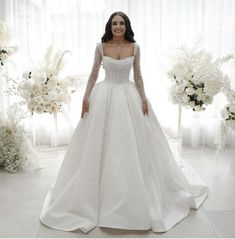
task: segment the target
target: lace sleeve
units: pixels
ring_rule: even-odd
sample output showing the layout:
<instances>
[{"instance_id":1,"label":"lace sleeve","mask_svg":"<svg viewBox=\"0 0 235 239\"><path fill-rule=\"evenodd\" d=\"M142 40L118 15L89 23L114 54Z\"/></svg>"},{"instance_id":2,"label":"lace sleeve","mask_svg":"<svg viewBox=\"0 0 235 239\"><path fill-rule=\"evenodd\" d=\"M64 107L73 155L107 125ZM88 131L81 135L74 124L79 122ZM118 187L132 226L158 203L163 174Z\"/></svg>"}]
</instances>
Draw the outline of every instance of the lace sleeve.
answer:
<instances>
[{"instance_id":1,"label":"lace sleeve","mask_svg":"<svg viewBox=\"0 0 235 239\"><path fill-rule=\"evenodd\" d=\"M144 85L142 76L140 66L140 49L138 45L136 45L136 51L133 66L134 80L138 91L142 100L142 102L146 100Z\"/></svg>"},{"instance_id":2,"label":"lace sleeve","mask_svg":"<svg viewBox=\"0 0 235 239\"><path fill-rule=\"evenodd\" d=\"M84 95L83 100L88 100L89 97L94 86L96 81L97 81L98 76L101 63L102 59L102 56L99 49L99 45L97 44L95 51L94 59L92 69L90 74L88 80L86 88Z\"/></svg>"}]
</instances>

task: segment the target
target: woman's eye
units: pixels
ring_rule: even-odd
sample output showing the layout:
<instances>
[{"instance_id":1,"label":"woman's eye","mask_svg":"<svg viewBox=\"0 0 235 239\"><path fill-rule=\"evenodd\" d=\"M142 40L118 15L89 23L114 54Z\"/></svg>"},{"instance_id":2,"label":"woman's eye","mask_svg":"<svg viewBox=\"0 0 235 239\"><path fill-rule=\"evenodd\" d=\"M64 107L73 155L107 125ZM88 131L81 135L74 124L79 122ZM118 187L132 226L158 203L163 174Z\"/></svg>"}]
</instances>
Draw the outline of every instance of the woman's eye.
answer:
<instances>
[{"instance_id":1,"label":"woman's eye","mask_svg":"<svg viewBox=\"0 0 235 239\"><path fill-rule=\"evenodd\" d=\"M117 25L118 23L117 22L113 22L112 25ZM125 25L125 22L120 22L120 25Z\"/></svg>"}]
</instances>

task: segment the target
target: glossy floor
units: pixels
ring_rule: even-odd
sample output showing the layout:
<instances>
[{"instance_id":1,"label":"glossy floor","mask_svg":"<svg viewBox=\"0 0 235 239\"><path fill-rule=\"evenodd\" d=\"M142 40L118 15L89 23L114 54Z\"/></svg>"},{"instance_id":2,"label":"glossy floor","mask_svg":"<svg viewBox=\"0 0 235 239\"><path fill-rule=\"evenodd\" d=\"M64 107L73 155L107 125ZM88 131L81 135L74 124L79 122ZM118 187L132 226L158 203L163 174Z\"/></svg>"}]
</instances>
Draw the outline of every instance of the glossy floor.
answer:
<instances>
[{"instance_id":1,"label":"glossy floor","mask_svg":"<svg viewBox=\"0 0 235 239\"><path fill-rule=\"evenodd\" d=\"M118 229L104 228L97 227L87 234L85 234L78 230L71 232L65 232L48 228L40 223L39 219L39 215L42 204L50 185L56 177L65 152L65 148L54 150L40 149L39 152L43 168L37 171L27 173L23 172L19 172L15 174L10 174L0 170L0 237L77 237L176 237L209 237L235 237L235 148L227 148L216 157L214 155L214 149L208 148L193 149L184 147L182 152L182 156L186 161L190 163L210 188L210 195L201 207L197 210L191 210L190 215L169 231L165 233L154 233L151 231L131 231Z\"/></svg>"}]
</instances>

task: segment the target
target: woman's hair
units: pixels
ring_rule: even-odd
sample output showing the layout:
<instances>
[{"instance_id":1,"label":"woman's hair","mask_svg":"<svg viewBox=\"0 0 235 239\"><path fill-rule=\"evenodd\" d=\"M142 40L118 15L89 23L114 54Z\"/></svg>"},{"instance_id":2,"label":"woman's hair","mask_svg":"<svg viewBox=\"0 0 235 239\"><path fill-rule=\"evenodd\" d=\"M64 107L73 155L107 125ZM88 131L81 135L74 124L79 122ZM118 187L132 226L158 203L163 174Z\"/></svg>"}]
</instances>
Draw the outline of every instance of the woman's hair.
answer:
<instances>
[{"instance_id":1,"label":"woman's hair","mask_svg":"<svg viewBox=\"0 0 235 239\"><path fill-rule=\"evenodd\" d=\"M127 15L124 13L120 11L112 13L110 17L109 18L108 22L106 24L105 28L105 32L101 39L101 42L106 42L110 40L113 36L111 28L112 22L113 17L117 15L121 16L124 20L125 21L126 31L124 37L127 40L131 42L137 42L134 39L134 33L131 27L131 23Z\"/></svg>"}]
</instances>

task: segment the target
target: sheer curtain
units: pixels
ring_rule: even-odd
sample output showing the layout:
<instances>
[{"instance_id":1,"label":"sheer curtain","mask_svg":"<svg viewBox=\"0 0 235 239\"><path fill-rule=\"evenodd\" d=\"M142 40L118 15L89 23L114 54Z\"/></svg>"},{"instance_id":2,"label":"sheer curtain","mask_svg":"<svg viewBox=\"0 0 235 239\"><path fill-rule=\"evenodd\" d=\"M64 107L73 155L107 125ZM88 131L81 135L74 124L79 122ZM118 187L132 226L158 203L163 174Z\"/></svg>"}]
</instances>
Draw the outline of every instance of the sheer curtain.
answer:
<instances>
[{"instance_id":1,"label":"sheer curtain","mask_svg":"<svg viewBox=\"0 0 235 239\"><path fill-rule=\"evenodd\" d=\"M72 57L67 67L67 71L74 74L83 73L89 74L92 64L95 46L104 32L105 24L113 11L123 11L130 17L136 40L141 48L141 60L142 72L145 84L146 93L162 125L171 136L176 136L178 107L172 104L168 99L169 80L166 75L169 66L170 58L176 48L184 44L192 46L199 40L201 45L218 58L228 53L235 54L235 2L231 0L152 0L145 1L141 0L23 0L1 0L3 14L0 15L17 31L17 37L20 50L14 60L17 66L16 75L20 73L42 58L47 47L52 43L58 48L72 51ZM195 113L189 110L183 109L182 116L183 144L188 144L194 147L203 146L213 146L220 118L220 110L226 102L224 95L217 95L214 102L205 112ZM74 128L80 117L82 99L84 91L84 87L73 98L67 118L61 114L58 118L58 141L60 145L67 144ZM53 121L49 116L35 116L34 123L36 132L37 144L50 144L51 128ZM231 63L224 66L224 70L233 78L232 87L235 88L235 65ZM228 146L235 146L235 133L231 131L227 136L226 140ZM98 81L103 79L105 73L101 67Z\"/></svg>"}]
</instances>

